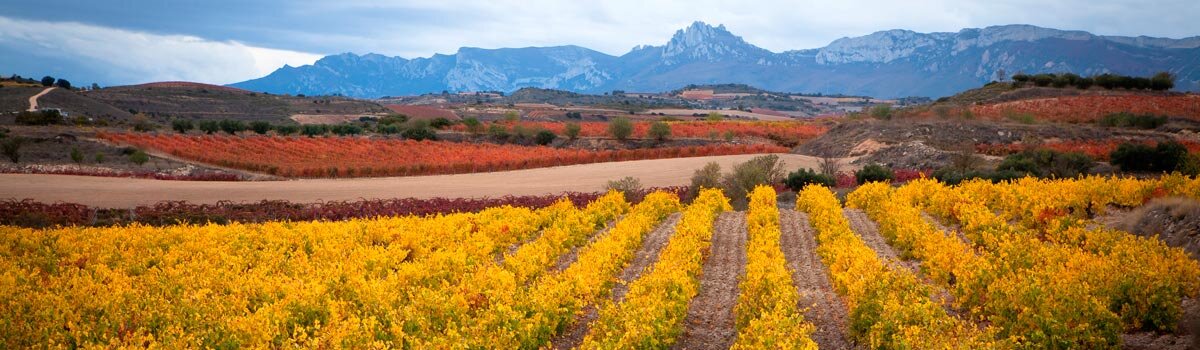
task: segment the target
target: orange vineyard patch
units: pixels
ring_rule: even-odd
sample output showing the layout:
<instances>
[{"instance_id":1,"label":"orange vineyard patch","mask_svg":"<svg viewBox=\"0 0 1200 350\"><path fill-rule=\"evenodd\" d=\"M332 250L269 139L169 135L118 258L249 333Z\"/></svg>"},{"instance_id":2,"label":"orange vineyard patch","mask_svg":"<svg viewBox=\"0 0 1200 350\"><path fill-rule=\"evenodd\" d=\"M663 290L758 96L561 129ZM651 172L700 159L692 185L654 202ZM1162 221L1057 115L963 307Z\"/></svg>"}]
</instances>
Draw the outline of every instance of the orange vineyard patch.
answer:
<instances>
[{"instance_id":1,"label":"orange vineyard patch","mask_svg":"<svg viewBox=\"0 0 1200 350\"><path fill-rule=\"evenodd\" d=\"M768 145L725 145L600 151L507 145L342 137L309 138L305 137L227 136L203 136L101 133L100 137L114 142L152 149L186 159L227 167L288 177L354 177L431 175L502 171L579 164L620 161L724 155L787 152L787 148Z\"/></svg>"}]
</instances>

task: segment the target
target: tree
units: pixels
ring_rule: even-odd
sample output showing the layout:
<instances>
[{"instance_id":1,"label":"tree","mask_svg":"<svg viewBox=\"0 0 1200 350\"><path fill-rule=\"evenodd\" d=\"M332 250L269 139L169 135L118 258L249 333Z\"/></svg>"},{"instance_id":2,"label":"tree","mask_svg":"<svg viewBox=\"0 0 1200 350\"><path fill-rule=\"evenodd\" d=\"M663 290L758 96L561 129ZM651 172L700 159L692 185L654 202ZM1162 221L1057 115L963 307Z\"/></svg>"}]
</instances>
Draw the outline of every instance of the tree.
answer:
<instances>
[{"instance_id":1,"label":"tree","mask_svg":"<svg viewBox=\"0 0 1200 350\"><path fill-rule=\"evenodd\" d=\"M726 194L735 208L744 209L747 205L747 196L757 185L773 185L781 182L785 174L784 165L777 155L766 155L753 158L743 163L734 166L731 173L726 175L723 180L724 187Z\"/></svg>"},{"instance_id":2,"label":"tree","mask_svg":"<svg viewBox=\"0 0 1200 350\"><path fill-rule=\"evenodd\" d=\"M294 134L299 132L299 127L295 125L281 125L273 127L277 134L285 136Z\"/></svg>"},{"instance_id":3,"label":"tree","mask_svg":"<svg viewBox=\"0 0 1200 350\"><path fill-rule=\"evenodd\" d=\"M467 132L473 135L481 134L484 130L480 121L476 118L472 117L468 117L463 120L463 123L466 127Z\"/></svg>"},{"instance_id":4,"label":"tree","mask_svg":"<svg viewBox=\"0 0 1200 350\"><path fill-rule=\"evenodd\" d=\"M660 121L656 121L651 124L648 131L648 136L660 142L665 140L669 138L671 134L671 130L670 125L664 122Z\"/></svg>"},{"instance_id":5,"label":"tree","mask_svg":"<svg viewBox=\"0 0 1200 350\"><path fill-rule=\"evenodd\" d=\"M194 125L192 121L187 119L173 119L172 122L172 129L182 134L186 133L190 130L194 128Z\"/></svg>"},{"instance_id":6,"label":"tree","mask_svg":"<svg viewBox=\"0 0 1200 350\"><path fill-rule=\"evenodd\" d=\"M555 133L549 130L543 129L538 131L535 135L535 143L539 145L548 145L554 141L558 137Z\"/></svg>"},{"instance_id":7,"label":"tree","mask_svg":"<svg viewBox=\"0 0 1200 350\"><path fill-rule=\"evenodd\" d=\"M199 122L198 129L208 134L213 134L220 130L219 122L212 120L205 120Z\"/></svg>"},{"instance_id":8,"label":"tree","mask_svg":"<svg viewBox=\"0 0 1200 350\"><path fill-rule=\"evenodd\" d=\"M271 123L264 121L254 121L250 123L250 129L254 131L255 133L260 135L265 134L272 129Z\"/></svg>"},{"instance_id":9,"label":"tree","mask_svg":"<svg viewBox=\"0 0 1200 350\"><path fill-rule=\"evenodd\" d=\"M1175 82L1175 77L1171 73L1167 72L1161 72L1154 75L1150 80L1150 89L1157 91L1161 91L1170 90L1174 88Z\"/></svg>"},{"instance_id":10,"label":"tree","mask_svg":"<svg viewBox=\"0 0 1200 350\"><path fill-rule=\"evenodd\" d=\"M92 83L91 86L91 90L99 90L102 88L96 83Z\"/></svg>"},{"instance_id":11,"label":"tree","mask_svg":"<svg viewBox=\"0 0 1200 350\"><path fill-rule=\"evenodd\" d=\"M139 149L132 153L129 157L130 161L140 166L149 161L149 156L143 151Z\"/></svg>"},{"instance_id":12,"label":"tree","mask_svg":"<svg viewBox=\"0 0 1200 350\"><path fill-rule=\"evenodd\" d=\"M574 141L579 137L581 130L581 125L574 122L570 122L565 125L564 129L564 133L570 141Z\"/></svg>"},{"instance_id":13,"label":"tree","mask_svg":"<svg viewBox=\"0 0 1200 350\"><path fill-rule=\"evenodd\" d=\"M62 79L61 78L56 81L55 85L58 87L66 89L71 89L71 84L68 80Z\"/></svg>"},{"instance_id":14,"label":"tree","mask_svg":"<svg viewBox=\"0 0 1200 350\"><path fill-rule=\"evenodd\" d=\"M45 87L49 87L53 85L56 79L50 76L46 76L41 79L41 85Z\"/></svg>"},{"instance_id":15,"label":"tree","mask_svg":"<svg viewBox=\"0 0 1200 350\"><path fill-rule=\"evenodd\" d=\"M19 152L25 141L22 137L9 137L0 141L0 153L2 153L14 163L18 163L20 156Z\"/></svg>"},{"instance_id":16,"label":"tree","mask_svg":"<svg viewBox=\"0 0 1200 350\"><path fill-rule=\"evenodd\" d=\"M633 124L627 117L617 117L609 122L608 131L611 136L619 140L623 141L629 138L633 131Z\"/></svg>"},{"instance_id":17,"label":"tree","mask_svg":"<svg viewBox=\"0 0 1200 350\"><path fill-rule=\"evenodd\" d=\"M83 159L83 155L81 151L76 147L73 147L70 152L69 155L72 161L77 164L82 163Z\"/></svg>"},{"instance_id":18,"label":"tree","mask_svg":"<svg viewBox=\"0 0 1200 350\"><path fill-rule=\"evenodd\" d=\"M712 122L716 122L720 121L724 119L724 117L722 114L715 112L711 112L706 115L706 121Z\"/></svg>"},{"instance_id":19,"label":"tree","mask_svg":"<svg viewBox=\"0 0 1200 350\"><path fill-rule=\"evenodd\" d=\"M420 141L421 140L436 140L437 138L436 133L431 129L427 127L415 127L403 131L401 135L407 139Z\"/></svg>"},{"instance_id":20,"label":"tree","mask_svg":"<svg viewBox=\"0 0 1200 350\"><path fill-rule=\"evenodd\" d=\"M246 126L243 122L238 120L234 120L224 119L219 122L220 129L225 132L231 135L235 135L239 132L246 130Z\"/></svg>"}]
</instances>

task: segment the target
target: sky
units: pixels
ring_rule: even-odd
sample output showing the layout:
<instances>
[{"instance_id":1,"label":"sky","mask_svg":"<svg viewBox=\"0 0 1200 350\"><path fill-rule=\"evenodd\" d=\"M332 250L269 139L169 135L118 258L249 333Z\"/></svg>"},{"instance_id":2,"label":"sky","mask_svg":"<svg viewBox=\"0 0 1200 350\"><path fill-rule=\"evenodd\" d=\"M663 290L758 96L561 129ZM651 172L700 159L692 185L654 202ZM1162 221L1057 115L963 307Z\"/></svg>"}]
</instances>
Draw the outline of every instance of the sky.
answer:
<instances>
[{"instance_id":1,"label":"sky","mask_svg":"<svg viewBox=\"0 0 1200 350\"><path fill-rule=\"evenodd\" d=\"M674 32L696 21L723 25L750 43L775 52L822 47L839 38L859 36L890 29L906 29L921 32L943 32L1005 24L1029 24L1058 29L1085 30L1096 34L1180 38L1200 35L1200 0L1029 0L819 1L797 0L788 1L522 0L467 1L455 0L395 1L339 0L335 1L125 0L6 0L0 15L0 74L53 75L70 79L76 85L114 85L177 80L224 84L260 77L286 64L294 66L309 64L326 55L346 52L373 53L410 58L453 53L460 47L491 48L566 45L578 45L613 55L623 55L636 45L664 45Z\"/></svg>"}]
</instances>

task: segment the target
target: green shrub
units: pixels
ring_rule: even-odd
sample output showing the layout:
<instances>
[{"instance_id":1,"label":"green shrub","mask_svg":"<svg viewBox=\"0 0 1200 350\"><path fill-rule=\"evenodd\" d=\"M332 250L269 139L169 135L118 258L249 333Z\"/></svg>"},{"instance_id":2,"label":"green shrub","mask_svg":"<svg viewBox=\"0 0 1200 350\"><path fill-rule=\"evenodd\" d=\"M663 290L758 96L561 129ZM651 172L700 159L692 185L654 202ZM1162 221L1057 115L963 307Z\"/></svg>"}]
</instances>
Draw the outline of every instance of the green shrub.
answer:
<instances>
[{"instance_id":1,"label":"green shrub","mask_svg":"<svg viewBox=\"0 0 1200 350\"><path fill-rule=\"evenodd\" d=\"M633 124L627 117L616 117L608 123L608 130L609 134L616 139L624 141L630 137L633 131Z\"/></svg>"},{"instance_id":2,"label":"green shrub","mask_svg":"<svg viewBox=\"0 0 1200 350\"><path fill-rule=\"evenodd\" d=\"M1018 179L1026 175L1025 174L1007 170L992 171L970 170L962 171L964 170L947 167L937 170L930 176L948 185L956 185L964 181L972 179L982 179L989 180L993 183Z\"/></svg>"},{"instance_id":3,"label":"green shrub","mask_svg":"<svg viewBox=\"0 0 1200 350\"><path fill-rule=\"evenodd\" d=\"M218 122L213 120L205 120L198 123L198 129L202 131L207 134L213 134L220 130L220 126Z\"/></svg>"},{"instance_id":4,"label":"green shrub","mask_svg":"<svg viewBox=\"0 0 1200 350\"><path fill-rule=\"evenodd\" d=\"M765 155L756 157L743 163L734 166L731 173L726 175L722 181L726 194L730 199L735 208L744 209L747 204L748 195L757 185L772 185L780 183L784 175L783 164L777 155Z\"/></svg>"},{"instance_id":5,"label":"green shrub","mask_svg":"<svg viewBox=\"0 0 1200 350\"><path fill-rule=\"evenodd\" d=\"M322 124L309 124L301 126L301 134L309 137L313 137L323 135L329 132L329 126Z\"/></svg>"},{"instance_id":6,"label":"green shrub","mask_svg":"<svg viewBox=\"0 0 1200 350\"><path fill-rule=\"evenodd\" d=\"M671 133L671 127L667 123L660 121L655 122L651 123L648 132L648 136L658 141L664 141L670 137Z\"/></svg>"},{"instance_id":7,"label":"green shrub","mask_svg":"<svg viewBox=\"0 0 1200 350\"><path fill-rule=\"evenodd\" d=\"M1163 125L1168 121L1168 117L1151 115L1147 114L1143 115L1137 115L1126 112L1120 112L1106 115L1098 121L1099 125L1107 127L1137 128L1140 129L1155 129Z\"/></svg>"},{"instance_id":8,"label":"green shrub","mask_svg":"<svg viewBox=\"0 0 1200 350\"><path fill-rule=\"evenodd\" d=\"M444 129L454 124L447 118L440 117L434 119L430 122L430 126L436 129Z\"/></svg>"},{"instance_id":9,"label":"green shrub","mask_svg":"<svg viewBox=\"0 0 1200 350\"><path fill-rule=\"evenodd\" d=\"M20 111L15 117L14 122L19 125L52 125L61 123L63 119L58 111L54 110L46 110L42 111Z\"/></svg>"},{"instance_id":10,"label":"green shrub","mask_svg":"<svg viewBox=\"0 0 1200 350\"><path fill-rule=\"evenodd\" d=\"M893 113L890 105L881 104L873 106L869 110L869 115L874 118L882 120L889 120L893 117Z\"/></svg>"},{"instance_id":11,"label":"green shrub","mask_svg":"<svg viewBox=\"0 0 1200 350\"><path fill-rule=\"evenodd\" d=\"M799 169L796 171L789 173L784 183L792 190L797 192L801 190L806 186L810 184L817 184L832 188L836 186L836 179L832 176L820 173L812 169Z\"/></svg>"},{"instance_id":12,"label":"green shrub","mask_svg":"<svg viewBox=\"0 0 1200 350\"><path fill-rule=\"evenodd\" d=\"M894 180L894 172L889 168L879 164L870 164L855 172L856 181L860 184L864 184L870 182L882 182Z\"/></svg>"},{"instance_id":13,"label":"green shrub","mask_svg":"<svg viewBox=\"0 0 1200 350\"><path fill-rule=\"evenodd\" d=\"M722 114L715 112L711 112L706 115L705 120L711 122L717 122L721 121L725 118Z\"/></svg>"},{"instance_id":14,"label":"green shrub","mask_svg":"<svg viewBox=\"0 0 1200 350\"><path fill-rule=\"evenodd\" d=\"M271 130L273 126L269 122L263 121L254 121L250 123L250 129L256 133L261 135L265 134Z\"/></svg>"},{"instance_id":15,"label":"green shrub","mask_svg":"<svg viewBox=\"0 0 1200 350\"><path fill-rule=\"evenodd\" d=\"M1077 152L1070 152L1066 153L1043 149L1029 150L1007 156L997 167L996 170L1040 177L1070 178L1085 174L1092 168L1093 160L1085 154Z\"/></svg>"},{"instance_id":16,"label":"green shrub","mask_svg":"<svg viewBox=\"0 0 1200 350\"><path fill-rule=\"evenodd\" d=\"M96 153L94 156L94 161L99 164L104 162L105 160L105 155L102 153Z\"/></svg>"},{"instance_id":17,"label":"green shrub","mask_svg":"<svg viewBox=\"0 0 1200 350\"><path fill-rule=\"evenodd\" d=\"M409 117L405 115L397 114L391 114L379 119L376 123L386 125L401 124L406 123L409 119Z\"/></svg>"},{"instance_id":18,"label":"green shrub","mask_svg":"<svg viewBox=\"0 0 1200 350\"><path fill-rule=\"evenodd\" d=\"M144 164L149 161L149 157L144 151L140 150L136 150L136 151L129 155L129 160L134 163L140 166Z\"/></svg>"},{"instance_id":19,"label":"green shrub","mask_svg":"<svg viewBox=\"0 0 1200 350\"><path fill-rule=\"evenodd\" d=\"M83 155L81 151L76 147L72 147L72 148L69 154L70 158L74 163L78 164L82 163L83 159Z\"/></svg>"},{"instance_id":20,"label":"green shrub","mask_svg":"<svg viewBox=\"0 0 1200 350\"><path fill-rule=\"evenodd\" d=\"M621 192L625 196L627 200L632 201L642 192L643 187L639 179L632 177L626 177L621 179L609 181L606 186L606 190L615 190Z\"/></svg>"},{"instance_id":21,"label":"green shrub","mask_svg":"<svg viewBox=\"0 0 1200 350\"><path fill-rule=\"evenodd\" d=\"M224 119L219 122L220 129L228 134L233 135L237 134L238 132L245 131L247 128L244 122L238 120L234 120Z\"/></svg>"},{"instance_id":22,"label":"green shrub","mask_svg":"<svg viewBox=\"0 0 1200 350\"><path fill-rule=\"evenodd\" d=\"M503 124L494 123L489 125L488 130L488 134L493 138L499 140L504 140L509 137L509 133L507 129Z\"/></svg>"},{"instance_id":23,"label":"green shrub","mask_svg":"<svg viewBox=\"0 0 1200 350\"><path fill-rule=\"evenodd\" d=\"M398 134L402 132L402 130L399 125L393 124L382 124L375 126L378 133L386 135L391 135Z\"/></svg>"},{"instance_id":24,"label":"green shrub","mask_svg":"<svg viewBox=\"0 0 1200 350\"><path fill-rule=\"evenodd\" d=\"M422 127L418 128L412 128L405 130L401 133L402 137L407 139L420 141L423 140L437 140L436 132L431 129L427 127Z\"/></svg>"},{"instance_id":25,"label":"green shrub","mask_svg":"<svg viewBox=\"0 0 1200 350\"><path fill-rule=\"evenodd\" d=\"M300 130L300 126L287 124L288 125L279 125L274 127L274 130L277 134L285 136L295 134Z\"/></svg>"},{"instance_id":26,"label":"green shrub","mask_svg":"<svg viewBox=\"0 0 1200 350\"><path fill-rule=\"evenodd\" d=\"M463 123L466 127L467 132L473 135L477 135L482 133L483 131L482 123L478 119L473 117L463 119Z\"/></svg>"},{"instance_id":27,"label":"green shrub","mask_svg":"<svg viewBox=\"0 0 1200 350\"><path fill-rule=\"evenodd\" d=\"M182 134L186 133L190 130L195 128L194 124L191 120L187 119L175 119L171 121L172 129Z\"/></svg>"},{"instance_id":28,"label":"green shrub","mask_svg":"<svg viewBox=\"0 0 1200 350\"><path fill-rule=\"evenodd\" d=\"M1118 167L1123 171L1131 172L1136 171L1167 171L1174 170L1174 167L1166 168L1167 164L1175 165L1179 163L1178 159L1170 160L1161 158L1172 154L1160 154L1158 149L1161 145L1166 151L1175 147L1169 146L1163 146L1163 142L1158 145L1153 147L1147 145L1135 143L1123 143L1110 154L1110 162Z\"/></svg>"},{"instance_id":29,"label":"green shrub","mask_svg":"<svg viewBox=\"0 0 1200 350\"><path fill-rule=\"evenodd\" d=\"M362 127L354 124L338 124L330 127L330 131L336 135L341 136L357 135L362 133L363 131Z\"/></svg>"},{"instance_id":30,"label":"green shrub","mask_svg":"<svg viewBox=\"0 0 1200 350\"><path fill-rule=\"evenodd\" d=\"M691 179L691 184L689 188L689 194L688 198L696 198L701 190L707 188L722 188L721 177L721 169L719 164L715 162L709 162L702 168L695 171Z\"/></svg>"},{"instance_id":31,"label":"green shrub","mask_svg":"<svg viewBox=\"0 0 1200 350\"><path fill-rule=\"evenodd\" d=\"M20 158L20 150L25 142L25 139L21 137L5 137L0 143L0 153L2 153L14 163L18 163Z\"/></svg>"},{"instance_id":32,"label":"green shrub","mask_svg":"<svg viewBox=\"0 0 1200 350\"><path fill-rule=\"evenodd\" d=\"M570 122L565 124L564 131L565 135L567 136L569 140L574 141L579 137L581 130L580 124L574 122Z\"/></svg>"},{"instance_id":33,"label":"green shrub","mask_svg":"<svg viewBox=\"0 0 1200 350\"><path fill-rule=\"evenodd\" d=\"M539 145L548 145L554 141L558 137L555 133L549 130L543 129L538 131L535 135L535 143Z\"/></svg>"}]
</instances>

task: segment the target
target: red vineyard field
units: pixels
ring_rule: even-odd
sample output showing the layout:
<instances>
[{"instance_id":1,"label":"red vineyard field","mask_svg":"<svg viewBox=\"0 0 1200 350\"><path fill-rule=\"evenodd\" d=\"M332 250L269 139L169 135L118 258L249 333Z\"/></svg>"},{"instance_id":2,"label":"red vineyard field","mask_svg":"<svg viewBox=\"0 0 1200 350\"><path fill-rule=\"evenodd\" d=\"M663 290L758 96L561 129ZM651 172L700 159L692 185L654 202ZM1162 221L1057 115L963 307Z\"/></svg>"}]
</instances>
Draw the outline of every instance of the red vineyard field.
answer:
<instances>
[{"instance_id":1,"label":"red vineyard field","mask_svg":"<svg viewBox=\"0 0 1200 350\"><path fill-rule=\"evenodd\" d=\"M1088 141L1064 141L1044 143L1033 147L1039 149L1048 149L1060 152L1078 152L1086 154L1094 159L1107 161L1113 151L1117 149L1120 144L1131 141L1119 140L1092 140ZM1028 144L980 144L976 146L976 151L982 154L997 156L1004 156L1024 151L1031 148ZM1180 142L1192 153L1200 152L1200 143L1188 141ZM1156 145L1156 143L1148 141L1134 142L1149 145Z\"/></svg>"},{"instance_id":2,"label":"red vineyard field","mask_svg":"<svg viewBox=\"0 0 1200 350\"><path fill-rule=\"evenodd\" d=\"M769 145L723 145L602 151L507 145L342 137L308 138L304 137L230 136L197 136L142 134L103 134L99 137L113 142L151 149L194 161L288 177L359 177L432 175L503 171L567 165L621 161L726 155L788 152L787 148Z\"/></svg>"},{"instance_id":3,"label":"red vineyard field","mask_svg":"<svg viewBox=\"0 0 1200 350\"><path fill-rule=\"evenodd\" d=\"M710 122L669 122L672 137L697 138L705 138L722 137L727 133L731 133L736 137L752 137L793 140L798 141L811 139L821 135L826 131L826 127L798 122L750 122L732 121ZM580 137L601 137L608 136L608 122L579 122L580 127ZM560 122L541 122L527 121L519 123L522 127L534 129L546 129L561 135L565 132L566 123ZM647 138L650 122L639 121L634 123L633 137L642 138ZM468 131L462 124L454 126L454 130L462 132Z\"/></svg>"},{"instance_id":4,"label":"red vineyard field","mask_svg":"<svg viewBox=\"0 0 1200 350\"><path fill-rule=\"evenodd\" d=\"M1111 113L1127 112L1135 114L1151 114L1200 120L1200 95L1175 95L1173 96L1072 96L1016 101L970 107L972 112L978 117L992 119L1003 119L1013 115L1030 114L1040 120L1067 122L1093 122Z\"/></svg>"}]
</instances>

